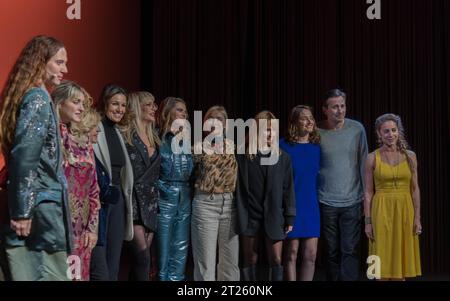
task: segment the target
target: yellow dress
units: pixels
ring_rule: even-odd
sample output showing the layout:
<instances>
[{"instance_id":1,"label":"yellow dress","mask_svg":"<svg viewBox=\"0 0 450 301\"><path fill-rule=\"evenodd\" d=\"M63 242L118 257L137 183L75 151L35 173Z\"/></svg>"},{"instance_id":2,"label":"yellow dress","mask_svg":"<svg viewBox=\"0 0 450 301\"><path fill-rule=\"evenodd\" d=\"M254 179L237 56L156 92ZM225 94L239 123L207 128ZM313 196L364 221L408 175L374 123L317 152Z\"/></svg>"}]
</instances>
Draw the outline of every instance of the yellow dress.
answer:
<instances>
[{"instance_id":1,"label":"yellow dress","mask_svg":"<svg viewBox=\"0 0 450 301\"><path fill-rule=\"evenodd\" d=\"M411 183L412 175L407 160L405 160L394 167L382 161L379 150L376 150L375 154L376 158L376 166L374 171L375 193L372 202L371 214L375 241L369 241L369 255L375 255L379 256L381 263L381 278L397 278L415 277L421 275L421 270L419 244L418 236L413 234L414 220L414 210L411 192Z\"/></svg>"}]
</instances>

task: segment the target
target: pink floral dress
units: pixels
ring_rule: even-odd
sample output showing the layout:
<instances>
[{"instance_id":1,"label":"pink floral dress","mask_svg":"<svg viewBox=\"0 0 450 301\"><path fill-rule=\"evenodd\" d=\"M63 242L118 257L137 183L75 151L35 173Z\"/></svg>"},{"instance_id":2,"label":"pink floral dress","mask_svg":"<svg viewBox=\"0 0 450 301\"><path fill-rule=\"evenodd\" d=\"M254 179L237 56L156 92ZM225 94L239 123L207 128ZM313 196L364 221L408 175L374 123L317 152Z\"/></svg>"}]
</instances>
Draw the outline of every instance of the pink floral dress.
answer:
<instances>
[{"instance_id":1,"label":"pink floral dress","mask_svg":"<svg viewBox=\"0 0 450 301\"><path fill-rule=\"evenodd\" d=\"M65 124L61 124L61 131L62 141L64 148L64 160L63 164L68 186L71 217L74 240L74 248L71 255L79 256L81 267L81 279L78 280L88 281L91 255L91 249L83 246L86 233L98 233L98 214L100 207L99 194L99 190L96 173L94 152L91 144L80 145Z\"/></svg>"}]
</instances>

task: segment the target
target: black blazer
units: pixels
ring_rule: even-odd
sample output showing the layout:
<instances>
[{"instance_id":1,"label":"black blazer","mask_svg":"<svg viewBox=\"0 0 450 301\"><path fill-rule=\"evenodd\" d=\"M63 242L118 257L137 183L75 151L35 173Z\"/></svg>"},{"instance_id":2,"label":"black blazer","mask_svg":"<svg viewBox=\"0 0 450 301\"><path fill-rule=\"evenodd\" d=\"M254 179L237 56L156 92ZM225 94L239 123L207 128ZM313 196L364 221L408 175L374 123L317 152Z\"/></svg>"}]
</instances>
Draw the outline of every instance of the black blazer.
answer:
<instances>
[{"instance_id":1,"label":"black blazer","mask_svg":"<svg viewBox=\"0 0 450 301\"><path fill-rule=\"evenodd\" d=\"M293 171L290 156L282 151L277 164L268 166L268 177L267 182L269 186L264 201L264 225L267 236L273 240L282 240L286 238L285 229L286 226L293 226L295 220L296 208L293 179ZM247 230L248 226L249 207L248 204L249 186L252 185L251 181L248 177L248 163L250 159L245 155L237 155L236 159L238 163L238 177L235 194L236 198L239 230L241 234Z\"/></svg>"},{"instance_id":2,"label":"black blazer","mask_svg":"<svg viewBox=\"0 0 450 301\"><path fill-rule=\"evenodd\" d=\"M134 177L132 205L133 203L133 218L134 222L142 223L149 231L156 232L157 224L158 206L159 192L156 186L156 183L159 177L161 161L161 156L158 149L155 150L155 155L151 161L146 147L139 137L137 133L133 133L133 146L127 143L126 145L133 171Z\"/></svg>"}]
</instances>

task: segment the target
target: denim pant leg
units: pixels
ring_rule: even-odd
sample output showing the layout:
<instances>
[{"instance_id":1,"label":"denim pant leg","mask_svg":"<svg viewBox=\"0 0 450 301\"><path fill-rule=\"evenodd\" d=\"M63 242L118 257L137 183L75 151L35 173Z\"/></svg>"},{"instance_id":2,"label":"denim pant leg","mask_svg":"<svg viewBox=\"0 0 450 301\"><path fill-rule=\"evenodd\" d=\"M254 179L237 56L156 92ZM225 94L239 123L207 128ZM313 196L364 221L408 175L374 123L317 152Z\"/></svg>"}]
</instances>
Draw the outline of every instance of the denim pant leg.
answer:
<instances>
[{"instance_id":1,"label":"denim pant leg","mask_svg":"<svg viewBox=\"0 0 450 301\"><path fill-rule=\"evenodd\" d=\"M183 186L180 188L179 203L178 209L173 226L173 236L170 242L169 251L170 256L168 265L169 269L168 276L170 281L181 281L185 280L185 270L187 259L190 237L191 200L190 195L191 190L189 186Z\"/></svg>"},{"instance_id":2,"label":"denim pant leg","mask_svg":"<svg viewBox=\"0 0 450 301\"><path fill-rule=\"evenodd\" d=\"M340 280L345 281L357 281L359 278L359 255L358 249L361 233L361 203L347 208L342 208L342 213L340 217L339 224L341 235L341 244L340 248L341 252L341 257Z\"/></svg>"},{"instance_id":3,"label":"denim pant leg","mask_svg":"<svg viewBox=\"0 0 450 301\"><path fill-rule=\"evenodd\" d=\"M219 255L219 259L217 271L217 281L239 281L240 277L239 262L239 237L237 233L237 211L233 194L228 193L223 195L224 199L222 213L219 222L219 234L218 239Z\"/></svg>"},{"instance_id":4,"label":"denim pant leg","mask_svg":"<svg viewBox=\"0 0 450 301\"><path fill-rule=\"evenodd\" d=\"M339 208L332 207L327 205L321 204L322 237L323 237L326 243L327 265L327 280L332 281L338 281L340 273L340 256L339 251L340 247L339 242Z\"/></svg>"},{"instance_id":5,"label":"denim pant leg","mask_svg":"<svg viewBox=\"0 0 450 301\"><path fill-rule=\"evenodd\" d=\"M170 249L169 247L172 239L175 216L176 216L178 209L178 199L168 198L161 198L159 204L158 224L157 228L158 230L157 235L157 251L158 257L159 279L161 281L169 281L169 258L173 255L169 253Z\"/></svg>"},{"instance_id":6,"label":"denim pant leg","mask_svg":"<svg viewBox=\"0 0 450 301\"><path fill-rule=\"evenodd\" d=\"M222 201L215 198L213 194L197 193L196 194L193 201L192 210L192 223L191 228L193 257L194 263L194 281L216 281L216 261L217 243L219 227L219 221L222 204Z\"/></svg>"}]
</instances>

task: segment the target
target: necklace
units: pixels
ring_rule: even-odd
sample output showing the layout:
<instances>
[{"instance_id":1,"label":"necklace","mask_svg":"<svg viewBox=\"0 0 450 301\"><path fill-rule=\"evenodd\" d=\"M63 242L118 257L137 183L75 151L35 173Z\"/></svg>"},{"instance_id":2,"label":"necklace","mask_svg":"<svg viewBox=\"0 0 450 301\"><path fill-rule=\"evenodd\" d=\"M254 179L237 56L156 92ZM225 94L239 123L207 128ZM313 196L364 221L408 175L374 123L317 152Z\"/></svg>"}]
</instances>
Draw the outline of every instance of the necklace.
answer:
<instances>
[{"instance_id":1,"label":"necklace","mask_svg":"<svg viewBox=\"0 0 450 301\"><path fill-rule=\"evenodd\" d=\"M394 189L398 189L399 172L400 154L398 151L396 151L397 155L397 164L394 166L390 163L388 158L386 152L385 153L386 162L389 167L391 171L392 177L392 181Z\"/></svg>"}]
</instances>

